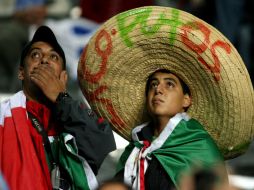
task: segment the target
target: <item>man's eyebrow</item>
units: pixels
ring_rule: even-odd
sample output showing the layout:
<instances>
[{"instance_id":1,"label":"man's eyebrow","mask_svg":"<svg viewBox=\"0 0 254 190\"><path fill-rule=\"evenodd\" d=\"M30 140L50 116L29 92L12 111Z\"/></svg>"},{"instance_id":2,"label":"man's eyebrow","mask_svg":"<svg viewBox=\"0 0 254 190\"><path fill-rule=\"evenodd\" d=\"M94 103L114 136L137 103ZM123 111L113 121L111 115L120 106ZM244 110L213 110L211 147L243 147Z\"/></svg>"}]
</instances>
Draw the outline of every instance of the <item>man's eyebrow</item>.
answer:
<instances>
[{"instance_id":1,"label":"man's eyebrow","mask_svg":"<svg viewBox=\"0 0 254 190\"><path fill-rule=\"evenodd\" d=\"M155 77L153 77L151 78L150 79L148 84L150 85L152 82L156 81L157 83L159 80Z\"/></svg>"},{"instance_id":2,"label":"man's eyebrow","mask_svg":"<svg viewBox=\"0 0 254 190\"><path fill-rule=\"evenodd\" d=\"M37 47L33 47L30 49L30 53L32 50L41 50L41 48Z\"/></svg>"},{"instance_id":3,"label":"man's eyebrow","mask_svg":"<svg viewBox=\"0 0 254 190\"><path fill-rule=\"evenodd\" d=\"M28 52L27 55L28 55L33 51L35 50L42 51L41 48L37 47L31 47Z\"/></svg>"},{"instance_id":4,"label":"man's eyebrow","mask_svg":"<svg viewBox=\"0 0 254 190\"><path fill-rule=\"evenodd\" d=\"M177 83L177 80L172 77L166 77L162 79L165 80L169 80L175 82L173 83ZM150 82L154 81L158 81L159 79L156 77L152 77L150 80Z\"/></svg>"},{"instance_id":5,"label":"man's eyebrow","mask_svg":"<svg viewBox=\"0 0 254 190\"><path fill-rule=\"evenodd\" d=\"M175 82L173 83L177 83L177 79L176 81L174 78L168 77L167 78L163 78L163 80L169 80Z\"/></svg>"},{"instance_id":6,"label":"man's eyebrow","mask_svg":"<svg viewBox=\"0 0 254 190\"><path fill-rule=\"evenodd\" d=\"M158 78L154 77L153 77L149 80L151 81L158 80Z\"/></svg>"}]
</instances>

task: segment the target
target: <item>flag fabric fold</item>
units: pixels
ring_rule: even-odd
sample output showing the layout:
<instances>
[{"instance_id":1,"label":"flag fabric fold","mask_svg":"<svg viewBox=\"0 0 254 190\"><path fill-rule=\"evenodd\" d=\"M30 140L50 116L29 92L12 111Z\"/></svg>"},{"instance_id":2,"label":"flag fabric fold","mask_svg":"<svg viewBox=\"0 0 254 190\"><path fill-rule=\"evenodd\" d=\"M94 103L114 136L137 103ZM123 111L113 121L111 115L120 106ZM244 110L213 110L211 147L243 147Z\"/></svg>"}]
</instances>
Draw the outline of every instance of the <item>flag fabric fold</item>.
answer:
<instances>
[{"instance_id":1,"label":"flag fabric fold","mask_svg":"<svg viewBox=\"0 0 254 190\"><path fill-rule=\"evenodd\" d=\"M117 172L124 169L124 178L125 182L131 185L134 189L141 190L144 186L140 180L139 176L144 172L144 174L149 164L149 160L153 159L157 159L173 182L178 187L179 180L182 174L189 171L194 167L211 167L222 163L223 158L217 146L209 134L205 131L200 123L194 119L192 119L185 113L180 113L170 119L170 120L162 132L156 139L152 141L149 147L142 151L145 146L144 141L139 139L137 134L143 129L148 126L148 122L133 129L132 136L133 141L127 146L120 159L117 168ZM140 164L143 158L145 161L144 168L140 168ZM140 169L144 170L140 174Z\"/></svg>"},{"instance_id":2,"label":"flag fabric fold","mask_svg":"<svg viewBox=\"0 0 254 190\"><path fill-rule=\"evenodd\" d=\"M23 189L31 190L35 189L40 190L52 189L50 174L50 170L47 161L47 155L43 146L43 140L41 136L32 125L28 117L26 107L26 98L22 90L9 99L1 103L0 112L0 169L9 187L16 190ZM60 167L64 168L71 181L71 190L79 189L92 190L96 188L98 184L92 171L85 159L78 155L78 149L76 145L75 139L72 135L65 133L61 133L58 137L59 141L59 146L58 150L52 150L54 151L58 151L59 155L59 163ZM55 138L53 135L50 139L51 145L54 143Z\"/></svg>"}]
</instances>

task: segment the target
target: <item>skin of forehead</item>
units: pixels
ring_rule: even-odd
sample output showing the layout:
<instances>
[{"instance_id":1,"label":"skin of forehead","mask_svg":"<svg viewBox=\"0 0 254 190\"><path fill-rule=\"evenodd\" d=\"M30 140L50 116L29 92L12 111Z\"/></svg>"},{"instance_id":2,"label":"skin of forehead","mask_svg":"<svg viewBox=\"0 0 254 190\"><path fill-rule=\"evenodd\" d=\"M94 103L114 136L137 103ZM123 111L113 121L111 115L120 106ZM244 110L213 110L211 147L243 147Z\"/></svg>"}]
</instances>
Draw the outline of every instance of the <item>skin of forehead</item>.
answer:
<instances>
[{"instance_id":1,"label":"skin of forehead","mask_svg":"<svg viewBox=\"0 0 254 190\"><path fill-rule=\"evenodd\" d=\"M168 70L164 69L162 69L157 71L156 71L149 76L146 83L146 88L145 93L146 97L147 97L149 89L150 89L149 87L151 82L155 79L154 75L158 73L162 73L163 75L163 73L167 74L171 74L171 75L176 77L178 81L174 81L180 83L181 88L183 91L183 85L180 78L176 75Z\"/></svg>"}]
</instances>

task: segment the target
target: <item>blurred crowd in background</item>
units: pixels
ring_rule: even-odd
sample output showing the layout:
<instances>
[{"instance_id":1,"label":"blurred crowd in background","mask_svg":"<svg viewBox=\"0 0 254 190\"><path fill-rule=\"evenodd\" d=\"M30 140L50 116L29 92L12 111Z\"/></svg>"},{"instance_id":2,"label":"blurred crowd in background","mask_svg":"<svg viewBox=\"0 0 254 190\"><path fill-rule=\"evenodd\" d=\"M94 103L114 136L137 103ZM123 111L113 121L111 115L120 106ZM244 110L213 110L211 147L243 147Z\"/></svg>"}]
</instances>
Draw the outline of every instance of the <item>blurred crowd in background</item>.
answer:
<instances>
[{"instance_id":1,"label":"blurred crowd in background","mask_svg":"<svg viewBox=\"0 0 254 190\"><path fill-rule=\"evenodd\" d=\"M69 75L69 80L68 89L74 98L82 96L79 88L77 78L77 69L79 57L89 39L100 25L105 21L116 14L123 11L142 6L150 5L169 6L184 10L204 20L215 27L225 35L235 46L245 63L253 82L254 80L254 54L252 53L254 48L254 39L252 35L254 28L254 0L129 0L131 1L123 0L0 0L0 94L12 94L21 89L21 83L17 78L17 72L19 68L19 57L22 49L32 36L36 28L40 25L47 25L52 28L64 50L66 55L67 64L67 68ZM246 154L237 158L227 162L233 173L254 178L254 146L252 145ZM248 189L248 187L242 187L242 189Z\"/></svg>"},{"instance_id":2,"label":"blurred crowd in background","mask_svg":"<svg viewBox=\"0 0 254 190\"><path fill-rule=\"evenodd\" d=\"M171 6L189 12L211 24L221 31L236 47L244 61L253 81L254 63L254 57L252 53L254 45L254 41L251 35L254 27L254 0L186 0L147 0L143 1L137 0L128 1L120 0L110 0L106 1L100 0L0 0L0 44L0 92L7 93L13 93L20 89L20 83L17 79L16 75L19 65L19 56L22 49L38 26L44 24L51 27L64 48L67 59L67 64L71 81L69 85L74 94L78 92L77 81L77 66L80 54L90 37L100 24L116 14L123 11L133 8L148 5Z\"/></svg>"}]
</instances>

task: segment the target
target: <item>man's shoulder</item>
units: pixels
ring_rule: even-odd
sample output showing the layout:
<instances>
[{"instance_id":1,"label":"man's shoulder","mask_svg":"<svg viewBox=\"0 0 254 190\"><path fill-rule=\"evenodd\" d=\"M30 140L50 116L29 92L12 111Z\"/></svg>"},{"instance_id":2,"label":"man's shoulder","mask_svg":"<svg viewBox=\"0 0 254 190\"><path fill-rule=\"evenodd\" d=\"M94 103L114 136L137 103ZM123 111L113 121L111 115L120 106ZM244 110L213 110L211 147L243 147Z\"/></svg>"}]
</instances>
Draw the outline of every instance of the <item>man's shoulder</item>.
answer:
<instances>
[{"instance_id":1,"label":"man's shoulder","mask_svg":"<svg viewBox=\"0 0 254 190\"><path fill-rule=\"evenodd\" d=\"M6 96L2 101L1 99L0 106L0 114L1 116L5 114L7 114L5 113L9 111L13 108L17 107L21 107L25 108L26 97L25 96L23 92L24 91L20 91L12 95Z\"/></svg>"},{"instance_id":2,"label":"man's shoulder","mask_svg":"<svg viewBox=\"0 0 254 190\"><path fill-rule=\"evenodd\" d=\"M194 118L190 118L188 121L184 121L186 122L186 126L187 125L191 128L195 129L199 129L199 130L207 132L206 131L204 125L201 124L198 120Z\"/></svg>"},{"instance_id":3,"label":"man's shoulder","mask_svg":"<svg viewBox=\"0 0 254 190\"><path fill-rule=\"evenodd\" d=\"M177 129L181 131L181 133L192 134L193 138L195 138L194 137L208 140L213 139L209 133L206 129L204 125L202 124L197 120L193 118L190 118L190 119L186 121L187 120L182 120L180 123L181 127L177 127L179 128Z\"/></svg>"}]
</instances>

